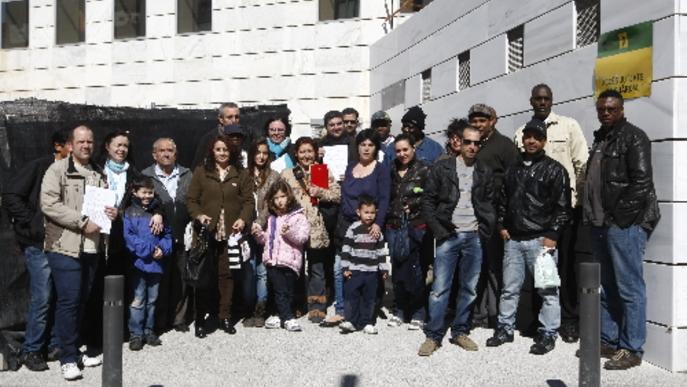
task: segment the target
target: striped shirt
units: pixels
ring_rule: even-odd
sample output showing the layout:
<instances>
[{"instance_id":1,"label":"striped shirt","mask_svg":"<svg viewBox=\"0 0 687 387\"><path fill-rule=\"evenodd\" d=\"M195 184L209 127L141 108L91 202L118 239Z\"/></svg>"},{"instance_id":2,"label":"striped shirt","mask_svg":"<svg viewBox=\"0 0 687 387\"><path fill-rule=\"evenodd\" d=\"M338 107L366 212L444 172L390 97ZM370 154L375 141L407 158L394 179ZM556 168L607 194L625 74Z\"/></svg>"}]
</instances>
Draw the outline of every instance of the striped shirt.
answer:
<instances>
[{"instance_id":1,"label":"striped shirt","mask_svg":"<svg viewBox=\"0 0 687 387\"><path fill-rule=\"evenodd\" d=\"M348 229L344 238L341 253L341 265L343 270L360 271L366 272L389 271L388 265L385 258L388 254L382 235L378 240L371 236L368 231L368 226L363 225L360 221L355 221Z\"/></svg>"}]
</instances>

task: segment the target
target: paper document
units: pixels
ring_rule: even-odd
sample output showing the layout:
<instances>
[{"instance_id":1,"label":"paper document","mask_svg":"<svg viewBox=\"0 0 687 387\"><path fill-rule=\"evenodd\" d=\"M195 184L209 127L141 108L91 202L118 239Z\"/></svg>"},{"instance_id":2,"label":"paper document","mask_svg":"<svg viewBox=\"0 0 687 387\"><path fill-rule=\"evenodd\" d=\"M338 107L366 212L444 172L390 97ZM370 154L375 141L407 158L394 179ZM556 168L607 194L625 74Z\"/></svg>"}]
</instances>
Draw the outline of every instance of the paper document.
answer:
<instances>
[{"instance_id":1,"label":"paper document","mask_svg":"<svg viewBox=\"0 0 687 387\"><path fill-rule=\"evenodd\" d=\"M333 146L325 146L324 148L325 152L323 161L328 167L335 179L340 180L344 176L348 162L348 145L335 145Z\"/></svg>"},{"instance_id":2,"label":"paper document","mask_svg":"<svg viewBox=\"0 0 687 387\"><path fill-rule=\"evenodd\" d=\"M271 169L277 172L277 173L281 173L287 166L286 161L286 157L288 157L287 153L286 153L274 161L270 164Z\"/></svg>"},{"instance_id":3,"label":"paper document","mask_svg":"<svg viewBox=\"0 0 687 387\"><path fill-rule=\"evenodd\" d=\"M110 233L111 223L110 219L106 216L105 211L106 206L114 207L116 200L116 192L103 188L87 185L86 185L82 209L82 215L88 216L90 221L91 221L98 225L101 229L101 233L108 234Z\"/></svg>"}]
</instances>

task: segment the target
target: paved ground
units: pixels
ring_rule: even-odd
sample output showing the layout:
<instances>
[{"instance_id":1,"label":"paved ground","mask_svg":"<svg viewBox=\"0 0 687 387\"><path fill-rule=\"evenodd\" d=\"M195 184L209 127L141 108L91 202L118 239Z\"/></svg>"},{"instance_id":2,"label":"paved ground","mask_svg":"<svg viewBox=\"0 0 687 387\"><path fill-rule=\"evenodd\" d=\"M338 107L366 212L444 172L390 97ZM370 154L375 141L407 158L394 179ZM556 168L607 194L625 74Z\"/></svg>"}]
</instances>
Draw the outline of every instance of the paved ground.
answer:
<instances>
[{"instance_id":1,"label":"paved ground","mask_svg":"<svg viewBox=\"0 0 687 387\"><path fill-rule=\"evenodd\" d=\"M515 343L498 348L487 348L483 345L492 332L484 329L477 329L472 336L480 346L479 352L468 353L444 340L443 347L430 358L420 358L415 354L424 337L421 332L411 332L404 327L388 328L381 319L378 324L380 335L370 336L359 333L341 336L336 329L325 329L312 325L303 319L304 331L299 333L240 327L234 337L218 331L201 340L195 339L191 333L171 332L162 336L163 346L155 348L147 347L135 353L123 346L124 386L407 386L547 386L554 387L578 385L578 359L573 355L578 346L558 342L555 351L542 357L527 354L531 339L516 337ZM687 386L687 374L673 374L644 362L641 367L619 372L602 372L602 386ZM51 370L40 373L31 372L23 368L17 372L0 372L0 386L65 386L56 363L50 363ZM67 384L73 386L100 386L102 368L85 369L83 380Z\"/></svg>"}]
</instances>

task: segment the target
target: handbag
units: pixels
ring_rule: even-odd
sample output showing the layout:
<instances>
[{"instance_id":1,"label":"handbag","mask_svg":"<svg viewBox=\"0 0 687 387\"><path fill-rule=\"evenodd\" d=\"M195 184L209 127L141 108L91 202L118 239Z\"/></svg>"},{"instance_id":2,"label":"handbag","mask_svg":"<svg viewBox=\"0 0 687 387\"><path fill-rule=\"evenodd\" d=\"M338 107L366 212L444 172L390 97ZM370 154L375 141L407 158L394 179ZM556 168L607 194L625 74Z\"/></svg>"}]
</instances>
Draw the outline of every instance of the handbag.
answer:
<instances>
[{"instance_id":1,"label":"handbag","mask_svg":"<svg viewBox=\"0 0 687 387\"><path fill-rule=\"evenodd\" d=\"M389 248L391 252L391 255L395 261L401 262L407 260L410 255L410 235L409 230L410 224L407 217L405 213L401 216L401 220L396 237L392 239Z\"/></svg>"},{"instance_id":2,"label":"handbag","mask_svg":"<svg viewBox=\"0 0 687 387\"><path fill-rule=\"evenodd\" d=\"M204 288L208 287L209 283L210 256L210 231L202 224L196 231L197 236L195 245L185 252L185 260L183 278L188 285L197 288Z\"/></svg>"}]
</instances>

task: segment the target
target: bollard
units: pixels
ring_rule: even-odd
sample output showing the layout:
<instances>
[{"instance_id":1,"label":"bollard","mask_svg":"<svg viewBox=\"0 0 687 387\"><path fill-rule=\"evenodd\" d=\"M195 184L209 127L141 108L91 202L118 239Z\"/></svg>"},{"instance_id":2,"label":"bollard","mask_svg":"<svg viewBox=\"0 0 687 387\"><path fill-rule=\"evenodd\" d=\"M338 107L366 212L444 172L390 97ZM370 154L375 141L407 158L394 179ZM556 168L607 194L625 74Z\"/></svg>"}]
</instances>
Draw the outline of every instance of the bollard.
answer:
<instances>
[{"instance_id":1,"label":"bollard","mask_svg":"<svg viewBox=\"0 0 687 387\"><path fill-rule=\"evenodd\" d=\"M124 309L124 277L121 275L105 276L104 288L103 319L103 354L102 387L122 387L122 355L123 333Z\"/></svg>"},{"instance_id":2,"label":"bollard","mask_svg":"<svg viewBox=\"0 0 687 387\"><path fill-rule=\"evenodd\" d=\"M579 381L579 386L600 387L600 265L597 263L589 263L585 262L579 264L579 275L578 279L579 293L579 328L580 332Z\"/></svg>"}]
</instances>

